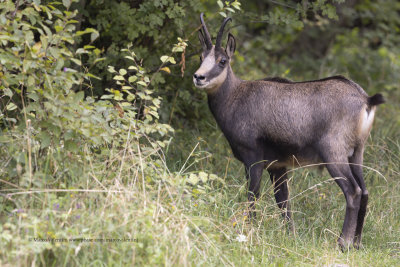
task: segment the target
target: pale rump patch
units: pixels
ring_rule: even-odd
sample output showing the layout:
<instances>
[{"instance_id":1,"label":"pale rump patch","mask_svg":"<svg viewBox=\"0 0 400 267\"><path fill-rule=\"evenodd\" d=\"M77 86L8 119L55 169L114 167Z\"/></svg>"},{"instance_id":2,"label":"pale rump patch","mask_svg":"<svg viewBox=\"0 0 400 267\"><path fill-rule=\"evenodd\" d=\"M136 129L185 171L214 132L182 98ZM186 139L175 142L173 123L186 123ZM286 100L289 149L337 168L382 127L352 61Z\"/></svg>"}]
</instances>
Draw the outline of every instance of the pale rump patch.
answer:
<instances>
[{"instance_id":1,"label":"pale rump patch","mask_svg":"<svg viewBox=\"0 0 400 267\"><path fill-rule=\"evenodd\" d=\"M368 113L366 105L362 110L360 115L359 128L359 132L362 137L365 138L367 137L372 127L372 124L373 122L376 109L376 108L374 105Z\"/></svg>"}]
</instances>

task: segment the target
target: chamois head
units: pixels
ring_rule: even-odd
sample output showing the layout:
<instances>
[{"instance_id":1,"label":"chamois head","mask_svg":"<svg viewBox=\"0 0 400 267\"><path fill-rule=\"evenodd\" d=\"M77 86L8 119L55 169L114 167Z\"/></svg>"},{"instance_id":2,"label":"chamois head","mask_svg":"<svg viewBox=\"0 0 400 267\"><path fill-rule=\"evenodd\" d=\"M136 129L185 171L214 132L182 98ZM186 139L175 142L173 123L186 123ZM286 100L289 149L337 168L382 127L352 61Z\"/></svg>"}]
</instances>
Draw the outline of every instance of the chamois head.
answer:
<instances>
[{"instance_id":1,"label":"chamois head","mask_svg":"<svg viewBox=\"0 0 400 267\"><path fill-rule=\"evenodd\" d=\"M199 37L203 50L200 57L201 63L200 67L193 76L193 81L196 87L204 89L209 93L213 92L220 87L227 77L231 59L235 50L235 39L229 32L226 49L221 47L221 41L223 34L225 25L232 19L228 17L224 19L217 36L215 46L212 43L211 38L203 19L203 13L201 13L200 18L202 27L199 31Z\"/></svg>"}]
</instances>

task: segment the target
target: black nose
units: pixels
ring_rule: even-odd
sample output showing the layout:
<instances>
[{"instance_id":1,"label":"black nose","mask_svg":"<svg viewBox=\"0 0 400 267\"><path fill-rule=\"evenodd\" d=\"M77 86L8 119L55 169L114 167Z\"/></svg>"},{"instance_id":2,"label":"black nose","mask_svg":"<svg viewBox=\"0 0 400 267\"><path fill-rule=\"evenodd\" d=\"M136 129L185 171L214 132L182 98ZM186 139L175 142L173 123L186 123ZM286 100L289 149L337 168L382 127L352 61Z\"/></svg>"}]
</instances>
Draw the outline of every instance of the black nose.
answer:
<instances>
[{"instance_id":1,"label":"black nose","mask_svg":"<svg viewBox=\"0 0 400 267\"><path fill-rule=\"evenodd\" d=\"M200 80L204 80L205 78L205 76L201 75L194 74L194 78L198 81Z\"/></svg>"}]
</instances>

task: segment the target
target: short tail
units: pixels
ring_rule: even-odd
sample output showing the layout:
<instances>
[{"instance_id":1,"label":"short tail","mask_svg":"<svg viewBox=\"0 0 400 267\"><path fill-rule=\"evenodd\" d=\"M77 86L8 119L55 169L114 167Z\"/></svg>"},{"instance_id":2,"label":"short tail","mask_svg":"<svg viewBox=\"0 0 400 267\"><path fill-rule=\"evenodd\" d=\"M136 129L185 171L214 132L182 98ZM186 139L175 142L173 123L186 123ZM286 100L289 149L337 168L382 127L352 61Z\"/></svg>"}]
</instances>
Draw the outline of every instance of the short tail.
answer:
<instances>
[{"instance_id":1,"label":"short tail","mask_svg":"<svg viewBox=\"0 0 400 267\"><path fill-rule=\"evenodd\" d=\"M380 104L385 103L385 100L383 96L381 95L383 94L378 93L368 98L368 105L371 106L376 106Z\"/></svg>"}]
</instances>

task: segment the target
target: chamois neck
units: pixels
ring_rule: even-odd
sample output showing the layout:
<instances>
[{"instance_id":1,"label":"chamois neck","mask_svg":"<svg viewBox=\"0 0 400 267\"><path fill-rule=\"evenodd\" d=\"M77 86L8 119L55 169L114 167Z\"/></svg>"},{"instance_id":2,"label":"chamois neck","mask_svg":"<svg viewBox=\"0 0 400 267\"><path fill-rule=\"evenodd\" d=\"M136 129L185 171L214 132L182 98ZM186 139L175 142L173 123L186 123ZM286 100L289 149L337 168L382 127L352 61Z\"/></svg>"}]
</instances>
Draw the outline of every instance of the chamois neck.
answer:
<instances>
[{"instance_id":1,"label":"chamois neck","mask_svg":"<svg viewBox=\"0 0 400 267\"><path fill-rule=\"evenodd\" d=\"M243 81L237 77L236 76L231 68L231 66L228 66L226 79L225 80L219 87L213 90L211 90L207 93L209 99L219 98L220 97L234 91L237 86Z\"/></svg>"},{"instance_id":2,"label":"chamois neck","mask_svg":"<svg viewBox=\"0 0 400 267\"><path fill-rule=\"evenodd\" d=\"M236 77L231 68L231 66L228 66L227 76L225 80L217 90L216 90L212 93L208 93L208 102L210 109L217 121L219 116L223 115L223 113L217 111L223 108L226 104L229 97L236 89L238 85L243 81L237 77Z\"/></svg>"}]
</instances>

